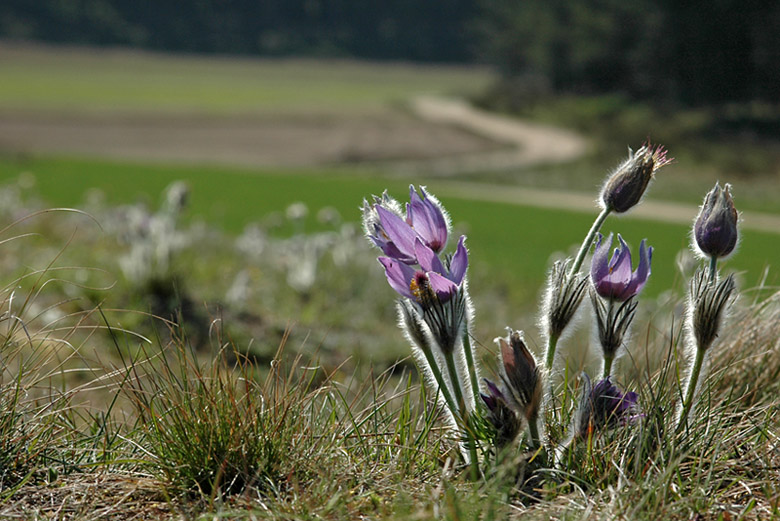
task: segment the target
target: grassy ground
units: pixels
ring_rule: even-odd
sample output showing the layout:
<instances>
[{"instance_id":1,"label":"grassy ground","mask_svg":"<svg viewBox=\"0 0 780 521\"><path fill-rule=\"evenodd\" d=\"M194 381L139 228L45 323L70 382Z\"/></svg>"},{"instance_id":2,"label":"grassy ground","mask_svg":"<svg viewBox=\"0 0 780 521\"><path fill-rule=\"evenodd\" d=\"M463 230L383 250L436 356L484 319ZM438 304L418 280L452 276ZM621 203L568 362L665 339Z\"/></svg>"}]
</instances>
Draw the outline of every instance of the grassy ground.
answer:
<instances>
[{"instance_id":1,"label":"grassy ground","mask_svg":"<svg viewBox=\"0 0 780 521\"><path fill-rule=\"evenodd\" d=\"M674 408L680 393L678 373L684 367L679 294L663 302L643 298L636 334L618 371L620 384L639 392L644 414L627 425L576 442L556 464L530 451L523 440L501 454L487 449L483 462L484 477L472 482L457 456L457 445L406 363L383 370L377 362L346 369L336 356L366 343L385 351L389 345L404 346L391 310L392 298L360 236L305 234L286 239L235 238L176 220L169 202L159 210L96 205L92 209L103 230L83 215L55 212L37 215L1 231L0 258L3 267L0 392L0 516L11 519L286 519L551 519L774 519L780 515L777 443L780 310L777 290L760 299L747 288L711 353L710 377L688 427L675 432ZM275 265L280 258L323 242L328 237L315 286L309 290L286 283L287 269ZM160 315L160 275L173 282L182 268L187 277L178 296L179 325L130 318L143 301ZM320 332L295 332L309 327L306 317L276 340L274 312L291 317L295 310L326 322L337 343L322 342L315 358L296 356L303 345L319 342ZM253 269L245 285L255 297L228 301L210 318L187 309L182 299L211 302L233 280L236 270ZM133 236L138 222L146 233L167 229L150 251L171 244L171 257L153 255L142 265L156 268L147 279L111 266L146 250L148 235ZM562 441L578 393L573 376L558 397L560 408L544 418L551 445ZM493 311L510 305L500 293L485 301L477 284L472 284L479 325L494 320ZM587 331L569 338L563 352L573 371L587 347ZM4 221L36 209L4 190ZM237 321L261 324L250 340L233 327ZM339 264L337 252L349 244L353 254ZM109 309L121 299L130 304L124 311ZM115 272L108 274L77 266L90 266ZM167 272L161 262L172 261Z\"/></svg>"}]
</instances>

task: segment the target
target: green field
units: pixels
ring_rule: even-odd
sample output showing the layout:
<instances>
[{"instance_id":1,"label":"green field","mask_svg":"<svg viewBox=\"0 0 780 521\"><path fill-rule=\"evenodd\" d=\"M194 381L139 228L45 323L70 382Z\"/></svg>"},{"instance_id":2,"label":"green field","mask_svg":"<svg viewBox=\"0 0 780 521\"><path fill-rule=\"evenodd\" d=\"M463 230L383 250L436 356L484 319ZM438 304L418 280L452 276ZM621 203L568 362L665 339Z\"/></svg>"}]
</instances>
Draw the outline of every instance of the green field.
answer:
<instances>
[{"instance_id":1,"label":"green field","mask_svg":"<svg viewBox=\"0 0 780 521\"><path fill-rule=\"evenodd\" d=\"M473 94L486 86L493 76L489 71L472 67L441 66L437 67L402 64L374 64L348 61L272 60L162 55L110 50L62 50L0 47L0 109L67 112L126 111L202 114L305 113L328 111L362 111L383 109L390 103L404 101L412 95L424 93L449 94Z\"/></svg>"},{"instance_id":2,"label":"green field","mask_svg":"<svg viewBox=\"0 0 780 521\"><path fill-rule=\"evenodd\" d=\"M17 160L0 160L0 179L10 181L23 172L33 173L37 182L35 190L49 205L79 207L84 205L86 188L98 188L105 194L106 202L114 204L144 201L155 207L165 186L176 180L186 180L192 189L189 218L204 220L231 233L239 233L249 223L263 220L269 213L282 211L293 202L302 200L309 208L308 230L319 229L314 216L322 207L334 207L346 221L359 221L361 199L386 188L401 201L408 196L408 181L376 178L353 171L333 169L329 170L270 171L217 167L170 166L71 159L39 159ZM531 208L513 205L449 198L443 201L453 217L455 229L468 235L472 264L495 274L493 278L513 284L512 296L520 299L533 298L542 282L552 253L566 251L581 240L596 214ZM631 218L610 217L603 230L619 232L635 247L645 236L654 248L653 275L647 293L656 295L673 286L680 288L674 256L689 243L687 226L645 221ZM745 230L742 235L740 250L727 264L728 269L745 272L743 287L750 287L758 281L766 267L780 265L776 234ZM429 188L436 194L437 181L430 181ZM770 283L777 278L770 274Z\"/></svg>"}]
</instances>

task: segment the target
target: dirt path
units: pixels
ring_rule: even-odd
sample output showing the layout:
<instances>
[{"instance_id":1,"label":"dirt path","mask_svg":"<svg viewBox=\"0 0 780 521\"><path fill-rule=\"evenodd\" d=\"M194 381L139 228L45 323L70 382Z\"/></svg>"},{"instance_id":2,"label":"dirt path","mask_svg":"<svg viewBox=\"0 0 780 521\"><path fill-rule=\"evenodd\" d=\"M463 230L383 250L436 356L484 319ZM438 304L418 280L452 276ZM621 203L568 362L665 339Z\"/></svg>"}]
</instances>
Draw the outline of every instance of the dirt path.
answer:
<instances>
[{"instance_id":1,"label":"dirt path","mask_svg":"<svg viewBox=\"0 0 780 521\"><path fill-rule=\"evenodd\" d=\"M264 167L314 166L347 163L376 163L402 170L415 170L451 175L463 172L508 169L535 164L572 160L584 154L586 141L572 132L524 122L477 109L460 100L426 96L413 99L409 106L411 114L391 108L374 113L343 115L335 111L307 114L232 116L208 116L193 114L159 114L144 112L55 113L14 111L0 112L0 152L86 155L118 159L170 161L194 163L227 163Z\"/></svg>"},{"instance_id":2,"label":"dirt path","mask_svg":"<svg viewBox=\"0 0 780 521\"><path fill-rule=\"evenodd\" d=\"M412 110L417 116L426 121L457 127L508 146L507 150L468 154L459 157L441 158L433 160L425 166L439 174L446 173L454 174L472 171L492 171L509 169L544 163L565 162L579 158L587 151L588 141L579 134L567 130L523 121L478 109L459 99L425 96L421 96L412 100L410 104Z\"/></svg>"}]
</instances>

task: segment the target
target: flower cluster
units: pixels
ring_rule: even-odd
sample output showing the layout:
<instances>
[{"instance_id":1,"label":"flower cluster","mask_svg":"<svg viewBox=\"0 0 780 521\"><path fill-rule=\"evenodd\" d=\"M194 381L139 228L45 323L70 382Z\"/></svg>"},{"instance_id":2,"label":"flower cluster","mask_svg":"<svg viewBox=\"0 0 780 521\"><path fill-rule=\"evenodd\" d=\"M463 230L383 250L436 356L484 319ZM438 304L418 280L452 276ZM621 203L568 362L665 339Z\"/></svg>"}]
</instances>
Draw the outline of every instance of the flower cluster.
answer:
<instances>
[{"instance_id":1,"label":"flower cluster","mask_svg":"<svg viewBox=\"0 0 780 521\"><path fill-rule=\"evenodd\" d=\"M477 407L478 375L474 354L469 339L469 300L466 287L468 256L464 236L460 236L453 254L444 253L452 229L446 212L438 200L421 187L419 191L411 185L410 200L403 210L401 205L386 193L363 203L363 226L369 241L384 253L377 261L383 266L388 283L402 298L398 304L400 323L411 343L417 362L426 378L437 390L453 424L463 438L470 438L470 416ZM467 443L465 458L474 461L476 456L474 441L470 439Z\"/></svg>"},{"instance_id":2,"label":"flower cluster","mask_svg":"<svg viewBox=\"0 0 780 521\"><path fill-rule=\"evenodd\" d=\"M576 439L591 439L602 431L623 427L628 428L645 418L638 393L620 388L613 362L630 349L630 330L639 304L638 297L650 279L653 249L644 238L639 242L636 268L628 242L619 233L613 250L614 234L602 235L600 229L611 213L621 214L639 204L654 174L671 161L663 147L647 144L634 153L606 180L599 201L602 210L585 237L576 256L555 262L549 273L540 314L541 333L546 343L545 366L541 366L527 344L522 331L509 329L507 336L498 338L498 370L495 379L484 378L480 393L478 360L470 342L471 307L466 280L469 259L464 236L459 237L452 253L445 252L452 231L449 219L440 202L423 188L410 187L409 202L403 206L386 193L363 203L363 224L368 240L383 252L378 258L390 286L398 295L399 323L411 343L416 360L428 384L435 387L440 405L444 408L458 437L463 458L473 468L491 454L498 455L519 442L521 430L527 431L523 444L534 453L555 454L557 463ZM691 232L698 252L710 260L709 269L701 269L690 284L686 343L696 358L689 368L680 425L692 409L703 358L717 338L735 290L733 277L719 278L716 262L732 253L738 241L737 226L738 218L728 185L716 185L707 195ZM556 396L562 388L556 349L576 315L586 292L591 297L592 322L603 363L603 376L593 384L587 373L582 373L579 401L567 416ZM544 439L540 432L555 438L565 418L571 418L568 440ZM589 277L579 271L592 249ZM502 451L486 450L484 443Z\"/></svg>"}]
</instances>

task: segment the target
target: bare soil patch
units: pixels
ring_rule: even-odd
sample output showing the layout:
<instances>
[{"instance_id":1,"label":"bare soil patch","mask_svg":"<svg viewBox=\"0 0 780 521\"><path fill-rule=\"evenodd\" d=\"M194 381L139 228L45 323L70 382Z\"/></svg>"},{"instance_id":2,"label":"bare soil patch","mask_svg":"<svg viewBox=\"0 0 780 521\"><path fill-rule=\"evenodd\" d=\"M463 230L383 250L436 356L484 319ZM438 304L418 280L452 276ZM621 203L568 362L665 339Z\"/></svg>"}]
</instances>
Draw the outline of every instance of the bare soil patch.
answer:
<instances>
[{"instance_id":1,"label":"bare soil patch","mask_svg":"<svg viewBox=\"0 0 780 521\"><path fill-rule=\"evenodd\" d=\"M399 160L423 161L435 158L479 154L506 148L504 144L452 125L422 120L404 112L387 110L381 113L362 115L311 115L232 117L138 114L127 115L107 114L85 115L10 113L0 114L0 151L11 153L33 153L83 155L132 160L157 160L196 163L223 163L265 167L276 166L288 167Z\"/></svg>"}]
</instances>

